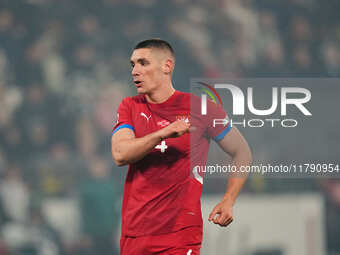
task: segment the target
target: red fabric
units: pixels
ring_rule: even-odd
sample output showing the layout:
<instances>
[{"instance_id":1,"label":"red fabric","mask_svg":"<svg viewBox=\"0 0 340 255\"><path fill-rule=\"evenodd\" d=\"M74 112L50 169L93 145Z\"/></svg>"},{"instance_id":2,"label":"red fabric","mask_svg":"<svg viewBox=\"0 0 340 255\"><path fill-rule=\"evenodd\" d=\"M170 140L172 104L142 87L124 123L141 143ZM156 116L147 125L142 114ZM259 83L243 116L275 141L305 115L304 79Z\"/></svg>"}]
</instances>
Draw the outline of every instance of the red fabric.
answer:
<instances>
[{"instance_id":1,"label":"red fabric","mask_svg":"<svg viewBox=\"0 0 340 255\"><path fill-rule=\"evenodd\" d=\"M199 227L191 227L175 232L168 234L151 236L133 237L121 237L121 255L150 255L154 254L171 255L187 255L185 254L194 255L199 255L201 246L202 234L202 229Z\"/></svg>"},{"instance_id":2,"label":"red fabric","mask_svg":"<svg viewBox=\"0 0 340 255\"><path fill-rule=\"evenodd\" d=\"M225 126L212 127L212 115L216 118L223 118L227 115L222 108L209 101L208 106L208 116L200 116L199 98L191 98L191 94L177 91L165 102L160 104L148 103L144 95L140 95L123 99L118 111L119 115L118 122L114 128L114 130L123 124L129 124L134 128L136 137L142 137L163 128L164 124L173 122L177 119L189 119L192 126L196 127L195 132L176 138L170 138L159 144L146 156L142 160L130 165L125 183L122 210L122 236L136 237L148 235L159 235L174 232L187 227L194 226L202 227L202 222L200 198L202 190L202 184L192 171L194 165L205 165L209 148L209 141L210 137L214 138L224 130Z\"/></svg>"}]
</instances>

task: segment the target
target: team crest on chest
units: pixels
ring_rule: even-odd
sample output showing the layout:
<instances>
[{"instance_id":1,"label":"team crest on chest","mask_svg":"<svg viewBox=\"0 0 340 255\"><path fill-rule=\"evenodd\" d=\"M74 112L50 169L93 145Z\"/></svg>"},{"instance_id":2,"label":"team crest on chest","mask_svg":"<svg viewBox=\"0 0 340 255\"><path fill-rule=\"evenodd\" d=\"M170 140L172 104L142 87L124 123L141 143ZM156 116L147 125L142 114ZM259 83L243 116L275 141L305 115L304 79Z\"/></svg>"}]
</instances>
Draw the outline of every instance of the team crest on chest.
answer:
<instances>
[{"instance_id":1,"label":"team crest on chest","mask_svg":"<svg viewBox=\"0 0 340 255\"><path fill-rule=\"evenodd\" d=\"M191 121L190 120L190 116L188 115L177 115L176 118L176 120L181 120L187 122Z\"/></svg>"}]
</instances>

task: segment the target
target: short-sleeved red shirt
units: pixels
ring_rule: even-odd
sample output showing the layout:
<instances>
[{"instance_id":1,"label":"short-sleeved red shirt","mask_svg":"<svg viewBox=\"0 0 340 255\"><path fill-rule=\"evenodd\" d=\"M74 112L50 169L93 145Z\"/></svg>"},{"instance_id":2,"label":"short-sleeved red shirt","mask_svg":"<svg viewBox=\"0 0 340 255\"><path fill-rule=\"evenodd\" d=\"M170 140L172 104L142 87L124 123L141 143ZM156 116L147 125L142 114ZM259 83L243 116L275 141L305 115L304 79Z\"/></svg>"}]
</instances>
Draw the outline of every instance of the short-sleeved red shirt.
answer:
<instances>
[{"instance_id":1,"label":"short-sleeved red shirt","mask_svg":"<svg viewBox=\"0 0 340 255\"><path fill-rule=\"evenodd\" d=\"M220 141L230 130L229 124L213 127L213 118L225 119L226 114L222 107L208 101L208 115L202 116L199 110L195 111L200 102L198 98L193 97L190 93L176 91L165 103L156 104L148 103L144 95L125 98L120 104L117 123L113 129L113 134L122 128L129 128L134 131L136 138L142 137L163 128L179 118L189 122L196 128L192 133L188 133L176 138L169 138L164 140L159 144L145 157L134 164L130 164L125 184L122 211L122 236L136 237L146 235L156 235L170 233L189 226L202 226L201 206L200 201L203 179L200 173L193 172L193 165L205 165L209 148L210 138Z\"/></svg>"}]
</instances>

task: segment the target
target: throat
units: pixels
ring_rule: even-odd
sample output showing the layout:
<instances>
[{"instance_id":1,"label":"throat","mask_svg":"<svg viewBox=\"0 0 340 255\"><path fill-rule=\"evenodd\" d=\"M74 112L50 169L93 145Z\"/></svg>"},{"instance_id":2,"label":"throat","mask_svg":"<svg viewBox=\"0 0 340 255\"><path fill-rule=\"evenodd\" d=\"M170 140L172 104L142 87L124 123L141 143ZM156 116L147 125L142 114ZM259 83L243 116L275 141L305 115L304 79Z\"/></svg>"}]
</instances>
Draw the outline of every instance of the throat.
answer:
<instances>
[{"instance_id":1,"label":"throat","mask_svg":"<svg viewBox=\"0 0 340 255\"><path fill-rule=\"evenodd\" d=\"M157 92L159 93L147 94L145 95L148 102L151 103L156 104L160 104L165 102L174 94L176 90L173 87L171 90L167 91Z\"/></svg>"}]
</instances>

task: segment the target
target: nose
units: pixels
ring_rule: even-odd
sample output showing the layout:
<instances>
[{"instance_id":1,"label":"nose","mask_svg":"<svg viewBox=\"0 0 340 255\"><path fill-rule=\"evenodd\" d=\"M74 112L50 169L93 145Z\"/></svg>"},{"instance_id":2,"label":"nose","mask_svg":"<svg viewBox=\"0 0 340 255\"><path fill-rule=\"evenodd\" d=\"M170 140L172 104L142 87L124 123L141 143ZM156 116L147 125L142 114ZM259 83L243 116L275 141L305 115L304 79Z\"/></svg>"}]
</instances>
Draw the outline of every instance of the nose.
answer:
<instances>
[{"instance_id":1,"label":"nose","mask_svg":"<svg viewBox=\"0 0 340 255\"><path fill-rule=\"evenodd\" d=\"M131 71L132 76L138 76L140 74L138 68L135 66L134 66Z\"/></svg>"}]
</instances>

